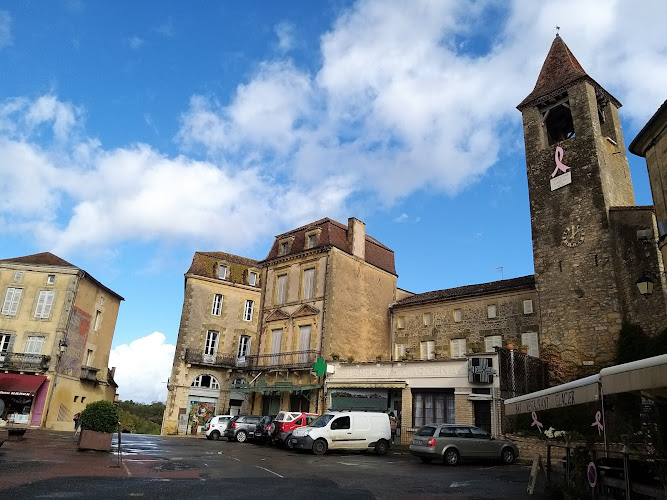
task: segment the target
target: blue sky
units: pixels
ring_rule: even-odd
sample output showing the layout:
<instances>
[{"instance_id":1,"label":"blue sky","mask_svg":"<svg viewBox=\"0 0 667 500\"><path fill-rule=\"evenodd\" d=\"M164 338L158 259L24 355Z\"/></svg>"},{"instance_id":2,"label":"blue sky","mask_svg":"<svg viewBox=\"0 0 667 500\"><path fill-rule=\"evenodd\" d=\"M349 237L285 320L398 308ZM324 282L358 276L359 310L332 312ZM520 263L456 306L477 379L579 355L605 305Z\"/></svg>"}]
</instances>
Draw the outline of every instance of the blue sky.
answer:
<instances>
[{"instance_id":1,"label":"blue sky","mask_svg":"<svg viewBox=\"0 0 667 500\"><path fill-rule=\"evenodd\" d=\"M370 0L215 2L144 1L90 2L71 0L45 2L29 1L0 3L0 189L0 256L4 259L48 250L80 267L124 297L117 324L111 364L117 366L121 399L163 400L182 308L183 278L195 251L220 250L257 259L265 258L275 235L324 216L344 222L352 215L366 222L367 232L394 250L400 288L421 292L501 279L521 276L533 273L530 221L520 113L514 108L532 89L558 25L563 38L588 73L623 103L621 115L627 145L667 96L667 41L662 24L667 12L663 1L409 1ZM652 204L644 160L629 155L637 204Z\"/></svg>"}]
</instances>

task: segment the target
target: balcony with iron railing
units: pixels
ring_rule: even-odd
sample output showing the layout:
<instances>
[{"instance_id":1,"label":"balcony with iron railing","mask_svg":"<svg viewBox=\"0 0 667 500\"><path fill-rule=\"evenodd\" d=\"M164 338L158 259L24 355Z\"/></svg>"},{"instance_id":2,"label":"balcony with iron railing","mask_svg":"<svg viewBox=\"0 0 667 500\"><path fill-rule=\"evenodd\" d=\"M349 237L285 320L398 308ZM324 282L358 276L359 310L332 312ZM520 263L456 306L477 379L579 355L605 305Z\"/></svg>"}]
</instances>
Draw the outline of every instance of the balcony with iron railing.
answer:
<instances>
[{"instance_id":1,"label":"balcony with iron railing","mask_svg":"<svg viewBox=\"0 0 667 500\"><path fill-rule=\"evenodd\" d=\"M239 357L228 354L207 355L200 350L192 349L186 349L185 356L185 362L192 364L207 365L216 367L239 368L254 370L259 369L263 370L268 369L304 369L311 368L318 355L318 350L309 350L286 352L271 354L262 354Z\"/></svg>"},{"instance_id":2,"label":"balcony with iron railing","mask_svg":"<svg viewBox=\"0 0 667 500\"><path fill-rule=\"evenodd\" d=\"M48 370L51 359L51 356L38 354L24 353L0 353L0 369L7 370L30 372L43 372Z\"/></svg>"}]
</instances>

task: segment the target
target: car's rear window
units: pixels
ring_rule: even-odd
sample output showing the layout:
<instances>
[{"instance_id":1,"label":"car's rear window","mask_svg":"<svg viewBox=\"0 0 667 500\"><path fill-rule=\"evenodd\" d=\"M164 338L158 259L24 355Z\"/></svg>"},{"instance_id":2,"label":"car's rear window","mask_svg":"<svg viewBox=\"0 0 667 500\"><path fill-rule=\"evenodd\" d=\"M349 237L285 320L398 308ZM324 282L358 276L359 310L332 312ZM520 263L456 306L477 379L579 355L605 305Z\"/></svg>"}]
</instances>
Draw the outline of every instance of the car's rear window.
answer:
<instances>
[{"instance_id":1,"label":"car's rear window","mask_svg":"<svg viewBox=\"0 0 667 500\"><path fill-rule=\"evenodd\" d=\"M276 420L278 421L285 422L289 422L293 420L294 419L294 415L290 413L286 412L281 412L277 415Z\"/></svg>"},{"instance_id":2,"label":"car's rear window","mask_svg":"<svg viewBox=\"0 0 667 500\"><path fill-rule=\"evenodd\" d=\"M417 433L418 436L424 436L431 437L435 434L436 427L432 426L425 426L420 429Z\"/></svg>"}]
</instances>

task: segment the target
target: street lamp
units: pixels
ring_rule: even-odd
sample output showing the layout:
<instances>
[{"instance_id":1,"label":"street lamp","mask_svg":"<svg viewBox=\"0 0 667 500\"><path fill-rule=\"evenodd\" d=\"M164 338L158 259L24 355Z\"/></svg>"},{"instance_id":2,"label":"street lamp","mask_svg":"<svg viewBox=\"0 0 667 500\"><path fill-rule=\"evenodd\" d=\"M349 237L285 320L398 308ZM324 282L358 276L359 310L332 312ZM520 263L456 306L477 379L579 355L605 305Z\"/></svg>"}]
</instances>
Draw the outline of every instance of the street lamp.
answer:
<instances>
[{"instance_id":1,"label":"street lamp","mask_svg":"<svg viewBox=\"0 0 667 500\"><path fill-rule=\"evenodd\" d=\"M643 271L642 275L636 282L636 284L640 294L644 296L647 296L652 294L655 286L656 280L660 280L660 276L665 276L667 272L665 271Z\"/></svg>"},{"instance_id":2,"label":"street lamp","mask_svg":"<svg viewBox=\"0 0 667 500\"><path fill-rule=\"evenodd\" d=\"M59 343L59 352L61 356L66 350L68 346L67 342L65 339L61 339Z\"/></svg>"}]
</instances>

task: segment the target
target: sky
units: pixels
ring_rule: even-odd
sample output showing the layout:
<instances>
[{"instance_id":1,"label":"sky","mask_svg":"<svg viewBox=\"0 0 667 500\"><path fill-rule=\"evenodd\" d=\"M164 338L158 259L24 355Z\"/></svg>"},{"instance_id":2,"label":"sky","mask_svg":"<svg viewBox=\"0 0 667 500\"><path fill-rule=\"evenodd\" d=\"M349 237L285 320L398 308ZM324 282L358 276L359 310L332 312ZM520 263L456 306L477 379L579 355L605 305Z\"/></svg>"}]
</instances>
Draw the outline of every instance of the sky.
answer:
<instances>
[{"instance_id":1,"label":"sky","mask_svg":"<svg viewBox=\"0 0 667 500\"><path fill-rule=\"evenodd\" d=\"M83 269L125 298L118 317L109 365L116 366L120 399L143 402L164 401L183 304L184 277L195 251L223 251L259 260L266 257L276 235L325 216L344 223L352 216L366 222L366 232L394 250L399 287L416 293L533 274L530 220L521 116L515 106L531 92L557 30L589 75L623 103L620 113L627 145L667 97L667 39L664 35L667 2L606 0L442 0L198 1L86 2L79 0L0 2L0 220L0 259L49 251ZM637 204L652 205L645 161L628 153Z\"/></svg>"}]
</instances>

